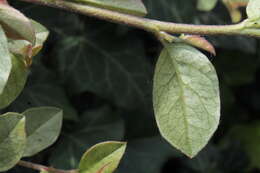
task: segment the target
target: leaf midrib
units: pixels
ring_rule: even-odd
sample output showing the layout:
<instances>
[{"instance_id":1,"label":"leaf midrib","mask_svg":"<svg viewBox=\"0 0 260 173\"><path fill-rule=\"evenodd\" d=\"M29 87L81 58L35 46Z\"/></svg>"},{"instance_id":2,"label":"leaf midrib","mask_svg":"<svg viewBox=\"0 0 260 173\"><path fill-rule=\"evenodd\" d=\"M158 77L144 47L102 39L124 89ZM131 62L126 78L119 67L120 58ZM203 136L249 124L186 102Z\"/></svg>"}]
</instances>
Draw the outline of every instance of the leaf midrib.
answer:
<instances>
[{"instance_id":1,"label":"leaf midrib","mask_svg":"<svg viewBox=\"0 0 260 173\"><path fill-rule=\"evenodd\" d=\"M100 163L110 156L119 152L120 152L120 149L123 149L121 148L125 146L123 145L121 146L117 149L104 157L96 163L91 166L91 167L84 171L83 169L83 172L85 173L85 171L92 171L90 170L97 168L99 166L99 162ZM109 162L112 163L116 161L114 161Z\"/></svg>"},{"instance_id":2,"label":"leaf midrib","mask_svg":"<svg viewBox=\"0 0 260 173\"><path fill-rule=\"evenodd\" d=\"M188 143L186 144L189 146L191 154L192 154L191 142L190 141L188 137L189 129L187 123L188 125L187 116L187 111L184 105L185 103L186 105L184 94L184 89L183 87L185 84L181 78L181 73L178 68L178 64L174 56L172 56L170 51L167 45L166 47L165 45L166 49L166 50L171 60L171 61L176 73L176 77L181 90L181 95L180 100L183 102L182 107L185 124L184 125L186 129L187 133L186 137L185 137ZM180 150L182 150L181 148Z\"/></svg>"}]
</instances>

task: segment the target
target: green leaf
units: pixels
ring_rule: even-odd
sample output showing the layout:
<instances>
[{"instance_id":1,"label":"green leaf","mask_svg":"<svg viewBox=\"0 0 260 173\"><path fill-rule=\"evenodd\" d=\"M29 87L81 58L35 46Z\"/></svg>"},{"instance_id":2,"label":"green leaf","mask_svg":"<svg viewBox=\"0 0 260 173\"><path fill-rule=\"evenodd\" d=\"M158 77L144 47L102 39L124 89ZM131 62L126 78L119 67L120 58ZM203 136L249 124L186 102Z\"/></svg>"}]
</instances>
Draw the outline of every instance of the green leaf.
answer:
<instances>
[{"instance_id":1,"label":"green leaf","mask_svg":"<svg viewBox=\"0 0 260 173\"><path fill-rule=\"evenodd\" d=\"M20 55L24 57L29 56L28 53L31 53L31 56L35 56L42 48L45 41L46 41L49 34L49 31L43 26L37 22L33 20L31 20L32 26L34 29L36 34L36 38L35 45L31 47L31 43L25 40L10 40L9 43L9 48L11 52L17 55Z\"/></svg>"},{"instance_id":2,"label":"green leaf","mask_svg":"<svg viewBox=\"0 0 260 173\"><path fill-rule=\"evenodd\" d=\"M193 47L183 44L166 44L161 54L157 63L155 72L153 97L156 120L162 135L167 141L190 157L194 157L206 144L218 126L220 113L220 104L218 79L214 68L206 56L205 56Z\"/></svg>"},{"instance_id":3,"label":"green leaf","mask_svg":"<svg viewBox=\"0 0 260 173\"><path fill-rule=\"evenodd\" d=\"M0 27L0 63L0 94L2 94L6 85L7 85L8 79L11 72L12 65L11 58L8 48L8 44L7 39L3 30L1 26Z\"/></svg>"},{"instance_id":4,"label":"green leaf","mask_svg":"<svg viewBox=\"0 0 260 173\"><path fill-rule=\"evenodd\" d=\"M218 1L219 0L198 0L197 5L197 9L201 10L202 11L209 11L213 9L216 5Z\"/></svg>"},{"instance_id":5,"label":"green leaf","mask_svg":"<svg viewBox=\"0 0 260 173\"><path fill-rule=\"evenodd\" d=\"M112 173L117 168L120 161L125 151L126 147L126 143L122 142L116 142L111 141L107 142L100 143L92 147L85 153L81 159L79 166L79 173Z\"/></svg>"},{"instance_id":6,"label":"green leaf","mask_svg":"<svg viewBox=\"0 0 260 173\"><path fill-rule=\"evenodd\" d=\"M248 18L255 19L260 18L260 1L258 0L249 0L249 2L247 6L246 13L247 11Z\"/></svg>"},{"instance_id":7,"label":"green leaf","mask_svg":"<svg viewBox=\"0 0 260 173\"><path fill-rule=\"evenodd\" d=\"M62 124L62 110L54 107L41 107L37 108L33 108L26 110L23 114L26 118L26 124L27 144L23 156L32 156L43 150L53 144L57 139L60 133Z\"/></svg>"},{"instance_id":8,"label":"green leaf","mask_svg":"<svg viewBox=\"0 0 260 173\"><path fill-rule=\"evenodd\" d=\"M11 168L16 165L17 162L21 159L23 152L25 148L26 141L25 124L25 119L23 115L16 113L7 113L5 114L0 116L0 171L5 171Z\"/></svg>"},{"instance_id":9,"label":"green leaf","mask_svg":"<svg viewBox=\"0 0 260 173\"><path fill-rule=\"evenodd\" d=\"M22 39L30 41L33 45L35 42L35 32L30 20L20 12L12 7L8 5L4 4L0 4L0 23L3 27L8 37L15 39Z\"/></svg>"},{"instance_id":10,"label":"green leaf","mask_svg":"<svg viewBox=\"0 0 260 173\"><path fill-rule=\"evenodd\" d=\"M13 55L11 56L12 60L12 67L11 72L6 85L1 95L0 96L0 109L4 108L6 107L16 99L23 89L27 80L28 70L25 66L24 62L23 62L21 57L13 56Z\"/></svg>"},{"instance_id":11,"label":"green leaf","mask_svg":"<svg viewBox=\"0 0 260 173\"><path fill-rule=\"evenodd\" d=\"M249 0L222 0L222 3L225 5L228 10L232 20L232 22L239 22L241 20L242 16L241 11L240 12L239 8L247 6Z\"/></svg>"},{"instance_id":12,"label":"green leaf","mask_svg":"<svg viewBox=\"0 0 260 173\"><path fill-rule=\"evenodd\" d=\"M89 4L95 6L107 9L109 9L117 11L131 14L141 16L143 16L147 14L146 8L145 7L141 0L74 0L83 3Z\"/></svg>"},{"instance_id":13,"label":"green leaf","mask_svg":"<svg viewBox=\"0 0 260 173\"><path fill-rule=\"evenodd\" d=\"M42 170L44 171L40 171L40 173L51 173L47 171Z\"/></svg>"}]
</instances>

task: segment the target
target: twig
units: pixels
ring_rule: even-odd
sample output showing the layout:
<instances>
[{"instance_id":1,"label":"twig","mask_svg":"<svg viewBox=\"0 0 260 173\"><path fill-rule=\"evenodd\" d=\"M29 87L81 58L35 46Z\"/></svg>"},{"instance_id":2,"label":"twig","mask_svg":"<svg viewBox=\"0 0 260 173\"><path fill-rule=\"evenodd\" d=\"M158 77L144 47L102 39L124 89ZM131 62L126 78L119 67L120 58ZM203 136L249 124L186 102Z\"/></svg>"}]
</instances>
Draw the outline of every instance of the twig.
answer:
<instances>
[{"instance_id":1,"label":"twig","mask_svg":"<svg viewBox=\"0 0 260 173\"><path fill-rule=\"evenodd\" d=\"M78 173L78 171L76 170L62 170L50 167L49 167L42 165L30 162L20 160L17 165L28 168L40 171L46 171L50 173Z\"/></svg>"},{"instance_id":2,"label":"twig","mask_svg":"<svg viewBox=\"0 0 260 173\"><path fill-rule=\"evenodd\" d=\"M187 33L185 34L206 35L242 35L247 36L260 37L260 29L251 29L246 27L244 21L238 24L226 25L203 25L183 24L179 24L170 22L166 22L144 18L145 17L139 17L122 13L100 8L88 5L71 2L64 0L19 0L22 1L29 2L63 9L71 11L85 15L94 17L112 22L126 25L131 26L145 30L149 32L157 33L162 31L167 33L176 34Z\"/></svg>"}]
</instances>

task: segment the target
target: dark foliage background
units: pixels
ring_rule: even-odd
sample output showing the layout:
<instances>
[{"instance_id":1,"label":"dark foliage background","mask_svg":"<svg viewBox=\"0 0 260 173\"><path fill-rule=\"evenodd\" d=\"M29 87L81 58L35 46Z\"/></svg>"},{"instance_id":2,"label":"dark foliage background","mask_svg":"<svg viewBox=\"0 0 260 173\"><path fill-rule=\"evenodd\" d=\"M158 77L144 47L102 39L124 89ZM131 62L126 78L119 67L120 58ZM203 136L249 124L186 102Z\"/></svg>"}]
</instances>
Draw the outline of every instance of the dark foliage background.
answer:
<instances>
[{"instance_id":1,"label":"dark foliage background","mask_svg":"<svg viewBox=\"0 0 260 173\"><path fill-rule=\"evenodd\" d=\"M152 79L155 63L162 47L153 36L143 31L128 27L110 23L60 10L13 1L10 3L18 8L28 16L40 22L50 30L50 36L41 54L35 57L28 83L20 96L6 111L14 111L23 112L27 107L40 106L56 106L64 109L65 117L62 133L58 141L51 147L32 158L25 159L65 169L75 168L83 152L92 145L102 141L111 140L121 140L129 142L127 152L117 172L122 173L168 173L172 172L181 173L230 173L259 172L260 164L260 83L259 79L260 69L260 41L252 38L219 36L213 37L207 37L216 47L218 56L207 55L215 66L220 80L222 107L222 115L219 129L208 145L198 156L191 160L169 146L159 135L154 118L152 106ZM221 3L210 13L196 11L196 0L145 0L149 13L148 17L169 21L185 23L206 24L227 24L231 23L227 10ZM10 173L33 172L16 166Z\"/></svg>"}]
</instances>

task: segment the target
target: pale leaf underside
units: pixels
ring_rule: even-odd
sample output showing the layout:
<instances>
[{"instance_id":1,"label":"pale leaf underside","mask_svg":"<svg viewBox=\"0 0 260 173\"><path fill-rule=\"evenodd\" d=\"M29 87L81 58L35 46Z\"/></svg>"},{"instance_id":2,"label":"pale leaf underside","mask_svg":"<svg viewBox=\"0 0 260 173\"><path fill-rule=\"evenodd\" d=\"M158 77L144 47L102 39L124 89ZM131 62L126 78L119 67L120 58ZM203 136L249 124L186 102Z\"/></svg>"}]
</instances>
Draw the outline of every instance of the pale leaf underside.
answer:
<instances>
[{"instance_id":1,"label":"pale leaf underside","mask_svg":"<svg viewBox=\"0 0 260 173\"><path fill-rule=\"evenodd\" d=\"M205 56L195 49L187 45L181 44L168 44L163 50L157 63L155 74L153 95L155 113L158 126L163 137L174 146L190 157L195 156L206 144L218 126L220 111L220 106L219 89L217 76L214 68Z\"/></svg>"}]
</instances>

